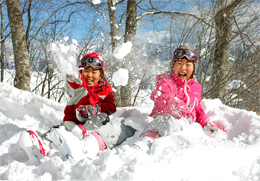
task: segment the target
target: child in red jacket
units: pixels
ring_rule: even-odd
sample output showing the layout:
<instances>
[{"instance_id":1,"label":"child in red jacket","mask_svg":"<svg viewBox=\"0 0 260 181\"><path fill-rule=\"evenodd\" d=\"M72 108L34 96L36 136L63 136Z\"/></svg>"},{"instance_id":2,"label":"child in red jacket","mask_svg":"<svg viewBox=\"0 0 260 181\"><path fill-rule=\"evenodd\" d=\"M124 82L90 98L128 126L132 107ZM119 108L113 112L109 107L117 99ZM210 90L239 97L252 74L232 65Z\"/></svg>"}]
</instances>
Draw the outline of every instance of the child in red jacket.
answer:
<instances>
[{"instance_id":1,"label":"child in red jacket","mask_svg":"<svg viewBox=\"0 0 260 181\"><path fill-rule=\"evenodd\" d=\"M105 74L105 68L104 59L100 55L94 52L82 56L81 63L79 67L79 72L75 75L67 75L67 80L65 84L65 91L70 97L70 98L64 111L65 116L61 125L52 127L48 132L39 137L35 132L30 130L22 132L19 140L19 144L25 151L29 158L29 161L34 164L40 164L39 159L47 155L54 143L58 148L60 137L58 129L63 129L73 134L80 139L84 138L89 132L109 122L109 115L115 112L116 108L114 102L115 101L112 89L110 85L106 80L104 76ZM71 146L67 145L68 149Z\"/></svg>"},{"instance_id":2,"label":"child in red jacket","mask_svg":"<svg viewBox=\"0 0 260 181\"><path fill-rule=\"evenodd\" d=\"M80 71L77 76L67 75L67 81L65 87L66 93L71 97L64 111L65 114L62 125L63 125L70 131L75 135L81 139L87 134L87 132L95 129L105 124L110 120L108 116L116 111L116 108L114 102L115 101L111 87L104 77L105 71L105 67L103 58L98 54L93 52L83 56L82 61L81 59Z\"/></svg>"}]
</instances>

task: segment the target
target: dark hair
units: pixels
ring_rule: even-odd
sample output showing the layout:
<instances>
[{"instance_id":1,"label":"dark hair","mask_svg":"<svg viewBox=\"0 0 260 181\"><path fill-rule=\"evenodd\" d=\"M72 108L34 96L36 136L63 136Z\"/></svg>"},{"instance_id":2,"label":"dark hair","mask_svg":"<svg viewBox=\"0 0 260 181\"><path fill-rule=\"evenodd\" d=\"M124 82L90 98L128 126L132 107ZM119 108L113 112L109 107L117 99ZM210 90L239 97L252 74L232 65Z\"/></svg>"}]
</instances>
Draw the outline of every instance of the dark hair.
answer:
<instances>
[{"instance_id":1,"label":"dark hair","mask_svg":"<svg viewBox=\"0 0 260 181\"><path fill-rule=\"evenodd\" d=\"M105 77L104 73L102 69L98 69L100 70L101 77L104 78L105 78Z\"/></svg>"}]
</instances>

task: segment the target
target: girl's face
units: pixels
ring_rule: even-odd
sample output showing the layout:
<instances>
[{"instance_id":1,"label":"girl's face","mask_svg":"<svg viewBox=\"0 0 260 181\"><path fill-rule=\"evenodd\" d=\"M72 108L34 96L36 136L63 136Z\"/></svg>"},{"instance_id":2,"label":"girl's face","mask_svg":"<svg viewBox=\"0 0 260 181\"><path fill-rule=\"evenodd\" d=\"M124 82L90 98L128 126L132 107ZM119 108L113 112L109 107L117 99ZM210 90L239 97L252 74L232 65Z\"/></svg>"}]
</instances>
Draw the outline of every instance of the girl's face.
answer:
<instances>
[{"instance_id":1,"label":"girl's face","mask_svg":"<svg viewBox=\"0 0 260 181\"><path fill-rule=\"evenodd\" d=\"M99 69L95 69L91 67L86 67L88 68L84 68L82 71L82 74L85 81L89 87L93 87L94 86L99 82L101 78L101 74Z\"/></svg>"},{"instance_id":2,"label":"girl's face","mask_svg":"<svg viewBox=\"0 0 260 181\"><path fill-rule=\"evenodd\" d=\"M177 59L174 65L173 70L174 75L175 75L181 78L181 79L188 80L192 76L194 69L194 65L192 61L187 59L185 57L181 59Z\"/></svg>"}]
</instances>

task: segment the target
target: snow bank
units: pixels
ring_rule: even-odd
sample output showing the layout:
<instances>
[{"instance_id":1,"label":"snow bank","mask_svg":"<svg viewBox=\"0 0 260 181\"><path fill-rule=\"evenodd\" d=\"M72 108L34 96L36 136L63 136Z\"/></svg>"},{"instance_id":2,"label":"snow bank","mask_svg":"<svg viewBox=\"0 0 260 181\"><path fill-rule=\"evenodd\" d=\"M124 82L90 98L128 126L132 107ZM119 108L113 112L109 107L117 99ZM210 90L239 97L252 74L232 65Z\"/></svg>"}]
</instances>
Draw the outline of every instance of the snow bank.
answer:
<instances>
[{"instance_id":1,"label":"snow bank","mask_svg":"<svg viewBox=\"0 0 260 181\"><path fill-rule=\"evenodd\" d=\"M155 141L152 147L149 155L131 147L132 143L138 139L140 133L140 129L136 133L133 137L128 139L121 145L111 150L105 150L94 160L84 159L76 164L71 164L57 156L50 158L46 157L41 164L37 167L28 163L26 155L17 143L21 131L28 129L33 129L43 133L53 125L59 124L63 118L63 110L65 105L59 104L55 102L27 92L19 90L5 83L0 83L0 176L0 180L197 180L228 180L260 180L260 143L259 138L260 130L260 117L253 112L231 108L222 104L218 99L212 100L203 100L202 105L211 120L226 127L227 133L220 132L213 136L206 135L199 124L185 125L183 131L179 133L175 133L170 136L161 138ZM122 117L126 119L126 124L138 128L142 128L151 120L148 116L154 105L150 104L142 107L118 108L117 112L111 116L111 120Z\"/></svg>"}]
</instances>

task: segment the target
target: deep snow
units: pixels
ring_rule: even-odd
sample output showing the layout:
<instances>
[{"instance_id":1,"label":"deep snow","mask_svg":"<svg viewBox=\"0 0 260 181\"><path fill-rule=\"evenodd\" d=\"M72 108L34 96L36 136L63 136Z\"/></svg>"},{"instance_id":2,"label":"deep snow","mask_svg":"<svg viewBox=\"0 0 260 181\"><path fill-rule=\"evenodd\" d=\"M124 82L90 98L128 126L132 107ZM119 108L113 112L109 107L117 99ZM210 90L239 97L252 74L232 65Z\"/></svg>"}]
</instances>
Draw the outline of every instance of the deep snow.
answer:
<instances>
[{"instance_id":1,"label":"deep snow","mask_svg":"<svg viewBox=\"0 0 260 181\"><path fill-rule=\"evenodd\" d=\"M260 117L253 112L231 108L224 105L218 100L203 100L202 105L211 120L219 124L225 125L228 133L219 132L213 136L206 135L199 124L185 125L182 132L173 134L170 136L161 138L155 141L152 147L149 155L131 147L132 143L138 138L139 130L133 138L128 139L120 146L111 150L105 150L94 160L83 159L78 164L71 164L57 156L50 158L46 157L40 165L36 167L27 162L27 156L17 143L21 131L28 129L37 130L42 133L46 131L52 126L58 124L62 121L64 105L58 103L41 97L31 93L17 89L5 83L0 83L0 175L0 180L197 180L260 180ZM110 118L115 121L121 117L125 117L127 124L141 127L150 121L149 114L152 109L153 105L152 104L139 107L121 108Z\"/></svg>"}]
</instances>

